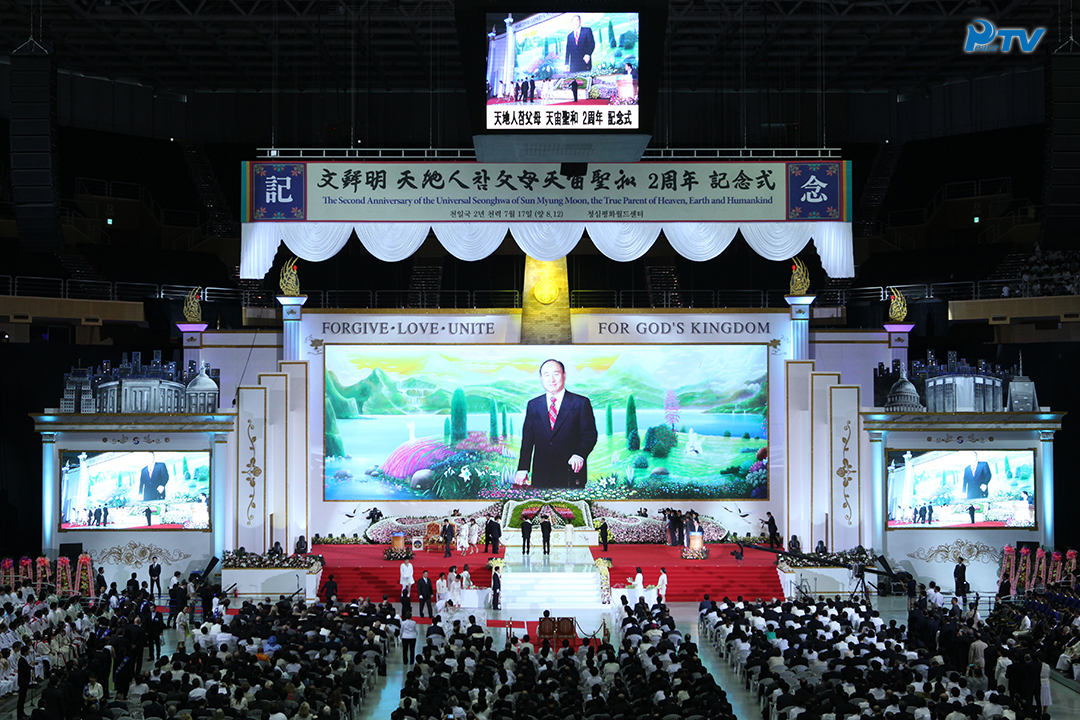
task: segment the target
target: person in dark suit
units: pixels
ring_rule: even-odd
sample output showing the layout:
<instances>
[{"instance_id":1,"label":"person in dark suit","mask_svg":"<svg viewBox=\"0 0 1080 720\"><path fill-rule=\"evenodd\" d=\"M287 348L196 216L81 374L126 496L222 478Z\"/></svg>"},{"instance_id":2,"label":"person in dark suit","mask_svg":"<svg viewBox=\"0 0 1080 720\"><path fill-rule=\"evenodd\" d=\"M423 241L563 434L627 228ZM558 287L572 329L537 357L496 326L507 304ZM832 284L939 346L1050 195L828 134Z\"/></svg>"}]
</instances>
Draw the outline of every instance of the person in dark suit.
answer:
<instances>
[{"instance_id":1,"label":"person in dark suit","mask_svg":"<svg viewBox=\"0 0 1080 720\"><path fill-rule=\"evenodd\" d=\"M779 534L776 522L771 513L772 512L767 512L767 521L766 525L769 533L769 543L771 548L782 546L782 541Z\"/></svg>"},{"instance_id":2,"label":"person in dark suit","mask_svg":"<svg viewBox=\"0 0 1080 720\"><path fill-rule=\"evenodd\" d=\"M550 554L550 542L552 526L549 516L544 515L540 524L542 539L542 550L545 555Z\"/></svg>"},{"instance_id":3,"label":"person in dark suit","mask_svg":"<svg viewBox=\"0 0 1080 720\"><path fill-rule=\"evenodd\" d=\"M579 87L578 81L575 79L570 81L570 87L572 94L573 101L575 104L578 100L578 91Z\"/></svg>"},{"instance_id":4,"label":"person in dark suit","mask_svg":"<svg viewBox=\"0 0 1080 720\"><path fill-rule=\"evenodd\" d=\"M168 471L164 463L157 462L155 453L149 452L146 466L141 470L139 488L143 501L160 500L165 499L165 487L169 481Z\"/></svg>"},{"instance_id":5,"label":"person in dark suit","mask_svg":"<svg viewBox=\"0 0 1080 720\"><path fill-rule=\"evenodd\" d=\"M498 555L502 528L498 520L496 518L489 521L488 533L489 533L491 537L492 552Z\"/></svg>"},{"instance_id":6,"label":"person in dark suit","mask_svg":"<svg viewBox=\"0 0 1080 720\"><path fill-rule=\"evenodd\" d=\"M444 555L445 559L451 557L451 548L452 550L455 534L455 530L454 526L447 517L444 522L441 532L441 537L443 538L445 546Z\"/></svg>"},{"instance_id":7,"label":"person in dark suit","mask_svg":"<svg viewBox=\"0 0 1080 720\"><path fill-rule=\"evenodd\" d=\"M522 518L521 531L523 546L522 552L528 555L531 551L531 542L532 522L527 518Z\"/></svg>"},{"instance_id":8,"label":"person in dark suit","mask_svg":"<svg viewBox=\"0 0 1080 720\"><path fill-rule=\"evenodd\" d=\"M153 557L151 565L149 566L150 592L155 597L161 593L161 586L160 582L161 568L157 557Z\"/></svg>"},{"instance_id":9,"label":"person in dark suit","mask_svg":"<svg viewBox=\"0 0 1080 720\"><path fill-rule=\"evenodd\" d=\"M529 475L530 463L532 467L532 484L538 488L584 488L587 482L587 457L594 447L598 438L593 409L588 398L565 390L566 375L563 363L552 358L541 364L540 375L545 393L529 401L522 429L521 448L515 484L524 484Z\"/></svg>"},{"instance_id":10,"label":"person in dark suit","mask_svg":"<svg viewBox=\"0 0 1080 720\"><path fill-rule=\"evenodd\" d=\"M33 668L30 662L29 646L24 644L21 649L18 664L17 678L18 686L17 718L20 720L27 717L25 711L25 703L27 694L32 684L33 676Z\"/></svg>"},{"instance_id":11,"label":"person in dark suit","mask_svg":"<svg viewBox=\"0 0 1080 720\"><path fill-rule=\"evenodd\" d=\"M103 567L99 567L94 580L95 588L95 593L99 596L103 595L108 589L108 583L105 578Z\"/></svg>"},{"instance_id":12,"label":"person in dark suit","mask_svg":"<svg viewBox=\"0 0 1080 720\"><path fill-rule=\"evenodd\" d=\"M492 572L492 608L496 610L500 609L501 589L501 578L498 566L496 566Z\"/></svg>"},{"instance_id":13,"label":"person in dark suit","mask_svg":"<svg viewBox=\"0 0 1080 720\"><path fill-rule=\"evenodd\" d=\"M989 494L988 490L992 477L988 463L979 461L977 452L971 451L969 457L969 464L964 468L963 485L963 491L967 499L987 498Z\"/></svg>"},{"instance_id":14,"label":"person in dark suit","mask_svg":"<svg viewBox=\"0 0 1080 720\"><path fill-rule=\"evenodd\" d=\"M141 701L148 704L144 705L143 712L145 717L155 717L162 718L166 717L167 709L162 703L163 697L159 694L151 692L141 696Z\"/></svg>"},{"instance_id":15,"label":"person in dark suit","mask_svg":"<svg viewBox=\"0 0 1080 720\"><path fill-rule=\"evenodd\" d=\"M334 597L338 594L338 587L334 575L330 574L328 580L323 584L322 591L324 602L328 604L332 602Z\"/></svg>"},{"instance_id":16,"label":"person in dark suit","mask_svg":"<svg viewBox=\"0 0 1080 720\"><path fill-rule=\"evenodd\" d=\"M572 19L574 29L569 33L566 43L565 63L568 72L573 73L590 71L592 67L592 56L595 49L595 40L591 28L583 27L580 15L575 15Z\"/></svg>"},{"instance_id":17,"label":"person in dark suit","mask_svg":"<svg viewBox=\"0 0 1080 720\"><path fill-rule=\"evenodd\" d=\"M966 603L967 590L966 566L962 557L954 568L954 572L955 596L963 598Z\"/></svg>"},{"instance_id":18,"label":"person in dark suit","mask_svg":"<svg viewBox=\"0 0 1080 720\"><path fill-rule=\"evenodd\" d=\"M608 552L609 536L609 527L605 517L602 522L599 528L599 539L603 547L604 552Z\"/></svg>"},{"instance_id":19,"label":"person in dark suit","mask_svg":"<svg viewBox=\"0 0 1080 720\"><path fill-rule=\"evenodd\" d=\"M427 608L429 616L434 616L432 601L434 593L434 589L427 570L424 570L421 578L417 583L419 602L419 616L424 618L424 608Z\"/></svg>"}]
</instances>

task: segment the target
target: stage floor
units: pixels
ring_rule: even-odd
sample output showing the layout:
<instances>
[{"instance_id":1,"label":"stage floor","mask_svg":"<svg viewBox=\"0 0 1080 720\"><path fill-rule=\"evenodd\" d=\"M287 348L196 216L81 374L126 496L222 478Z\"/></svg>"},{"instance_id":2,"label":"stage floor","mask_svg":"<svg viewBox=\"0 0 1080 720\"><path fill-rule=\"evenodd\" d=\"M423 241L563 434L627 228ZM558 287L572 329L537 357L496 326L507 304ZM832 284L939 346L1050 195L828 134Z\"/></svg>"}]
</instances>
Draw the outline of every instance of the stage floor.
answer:
<instances>
[{"instance_id":1,"label":"stage floor","mask_svg":"<svg viewBox=\"0 0 1080 720\"><path fill-rule=\"evenodd\" d=\"M499 555L508 565L507 572L566 573L596 573L595 559L601 557L611 558L610 582L613 588L624 587L641 566L646 585L655 585L662 567L668 572L668 601L699 601L706 592L714 598L742 596L746 599L782 597L783 593L773 554L758 550L747 549L741 564L730 555L735 546L726 544L709 544L710 556L703 560L684 560L680 558L681 548L664 545L636 544L611 544L607 553L599 546L576 546L568 559L565 546L552 545L551 555L544 556L537 543L529 555L523 557L520 548L501 546ZM323 577L324 581L333 573L342 598L371 597L379 598L384 594L395 600L400 594L400 561L383 560L383 545L318 545L314 550L314 554L322 554L327 562ZM418 579L426 569L433 581L453 564L460 570L468 563L473 584L483 587L490 587L490 572L486 567L488 560L496 555L488 553L443 557L442 553L420 552L413 561L414 577Z\"/></svg>"}]
</instances>

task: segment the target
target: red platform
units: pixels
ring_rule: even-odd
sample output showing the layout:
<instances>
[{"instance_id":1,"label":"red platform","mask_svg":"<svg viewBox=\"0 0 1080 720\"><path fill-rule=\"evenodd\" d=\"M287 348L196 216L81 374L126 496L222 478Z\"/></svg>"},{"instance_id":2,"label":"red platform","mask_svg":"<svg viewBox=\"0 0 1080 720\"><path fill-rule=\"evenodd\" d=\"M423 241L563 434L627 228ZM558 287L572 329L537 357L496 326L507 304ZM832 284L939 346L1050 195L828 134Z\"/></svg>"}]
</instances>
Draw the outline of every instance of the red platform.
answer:
<instances>
[{"instance_id":1,"label":"red platform","mask_svg":"<svg viewBox=\"0 0 1080 720\"><path fill-rule=\"evenodd\" d=\"M322 554L328 563L323 573L324 583L332 573L338 585L340 599L352 600L358 597L374 597L378 602L385 593L395 604L400 596L400 561L390 561L382 559L386 545L318 545L313 548L313 554ZM478 553L462 556L455 551L451 558L444 558L442 552L420 552L412 561L415 579L419 580L424 570L429 570L429 576L434 584L440 572L446 572L451 565L456 565L459 573L465 564L469 564L472 583L484 587L490 586L491 574L486 565L489 559L497 555L490 553ZM411 595L414 602L418 600L414 587ZM500 548L500 558L504 553L506 548Z\"/></svg>"},{"instance_id":2,"label":"red platform","mask_svg":"<svg viewBox=\"0 0 1080 720\"><path fill-rule=\"evenodd\" d=\"M624 586L627 578L633 578L637 567L641 567L646 585L655 585L659 577L661 568L666 568L668 579L667 602L699 602L707 592L716 601L725 596L734 599L741 594L745 600L782 598L783 590L775 564L776 554L745 548L743 563L738 563L730 553L736 546L732 544L709 544L710 557L702 560L684 560L680 558L681 547L648 544L619 545L611 544L606 554L600 546L591 548L594 557L608 557L614 562L609 574L613 586Z\"/></svg>"},{"instance_id":3,"label":"red platform","mask_svg":"<svg viewBox=\"0 0 1080 720\"><path fill-rule=\"evenodd\" d=\"M599 545L591 548L593 557L610 557L613 562L610 575L613 586L625 585L626 578L635 576L636 567L641 567L647 585L655 585L662 566L666 567L668 576L668 602L699 602L706 592L714 599L742 596L747 599L782 597L783 591L775 565L776 555L762 551L746 549L743 563L738 563L730 554L735 545L709 544L710 557L704 560L684 560L680 558L681 548L664 545L638 544L623 545L611 544L606 554ZM326 557L327 565L323 575L324 580L334 574L341 598L373 597L378 601L384 593L396 602L400 592L400 562L383 560L383 545L317 545L313 551ZM455 552L451 558L444 558L441 553L419 553L413 561L415 579L426 569L433 581L452 565L457 565L460 572L464 563L470 564L470 575L476 586L490 586L490 572L485 566L492 554L483 553L461 556ZM417 600L414 588L413 601Z\"/></svg>"}]
</instances>

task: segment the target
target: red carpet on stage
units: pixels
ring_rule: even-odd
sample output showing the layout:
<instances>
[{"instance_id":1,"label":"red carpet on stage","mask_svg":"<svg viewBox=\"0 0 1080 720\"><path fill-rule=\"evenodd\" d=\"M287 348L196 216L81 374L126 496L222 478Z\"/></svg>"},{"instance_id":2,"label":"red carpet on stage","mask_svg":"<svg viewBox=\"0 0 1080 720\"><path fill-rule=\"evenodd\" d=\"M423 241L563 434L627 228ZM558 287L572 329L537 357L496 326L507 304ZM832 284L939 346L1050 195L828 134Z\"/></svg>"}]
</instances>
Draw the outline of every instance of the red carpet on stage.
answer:
<instances>
[{"instance_id":1,"label":"red carpet on stage","mask_svg":"<svg viewBox=\"0 0 1080 720\"><path fill-rule=\"evenodd\" d=\"M655 585L661 568L666 566L668 577L668 600L675 602L698 602L706 592L713 598L742 596L747 599L782 597L782 587L774 563L777 556L763 551L747 549L741 566L730 554L735 545L709 544L710 558L703 560L684 560L680 558L680 548L665 545L635 544L613 545L606 554L599 546L591 547L593 557L610 557L613 562L610 575L613 586L626 585L626 579L634 576L638 566L642 567L646 585ZM400 562L383 560L384 545L317 545L313 553L323 555L327 563L323 576L324 581L333 573L339 588L339 598L350 600L360 597L373 597L378 601L385 593L396 603L400 594ZM457 565L459 572L467 562L473 583L482 587L489 587L491 574L485 565L492 554L481 553L463 556L456 553L450 558L444 558L441 553L420 552L413 561L415 579L419 579L426 569L433 581L452 565ZM412 593L413 602L417 600L415 588ZM499 557L506 552L502 547Z\"/></svg>"},{"instance_id":2,"label":"red carpet on stage","mask_svg":"<svg viewBox=\"0 0 1080 720\"><path fill-rule=\"evenodd\" d=\"M625 586L628 578L633 578L637 567L641 567L646 585L655 585L662 567L666 568L668 579L668 602L699 602L707 592L716 601L725 596L735 599L739 594L746 600L782 597L783 590L775 564L776 554L746 548L743 563L738 563L729 553L736 548L734 544L709 544L710 557L703 560L684 560L680 558L681 548L666 545L640 544L613 545L606 554L599 545L591 548L594 558L609 557L613 564L610 573L613 596L618 596L618 586Z\"/></svg>"},{"instance_id":3,"label":"red carpet on stage","mask_svg":"<svg viewBox=\"0 0 1080 720\"><path fill-rule=\"evenodd\" d=\"M386 593L392 602L397 603L400 597L400 561L387 561L382 558L387 545L360 545L316 545L312 554L322 554L327 563L323 573L324 583L332 573L338 585L340 599L350 601L359 597L373 597L378 601ZM467 563L472 581L477 586L490 587L491 573L485 566L490 558L503 555L506 549L500 548L500 554L480 553L462 556L455 551L451 558L444 558L442 552L419 552L413 560L414 579L419 580L424 570L428 570L433 585L441 572L446 572L451 565L456 565L459 573ZM418 599L415 586L412 590L412 598L415 603Z\"/></svg>"}]
</instances>

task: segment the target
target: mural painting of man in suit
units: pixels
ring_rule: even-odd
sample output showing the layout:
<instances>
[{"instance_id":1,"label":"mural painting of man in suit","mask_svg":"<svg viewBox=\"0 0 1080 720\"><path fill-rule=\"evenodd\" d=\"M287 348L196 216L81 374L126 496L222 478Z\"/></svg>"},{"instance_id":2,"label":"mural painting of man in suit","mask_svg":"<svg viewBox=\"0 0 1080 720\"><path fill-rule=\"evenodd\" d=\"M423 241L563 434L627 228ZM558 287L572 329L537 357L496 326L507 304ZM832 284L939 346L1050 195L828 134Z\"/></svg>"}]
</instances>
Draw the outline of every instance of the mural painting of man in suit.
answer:
<instances>
[{"instance_id":1,"label":"mural painting of man in suit","mask_svg":"<svg viewBox=\"0 0 1080 720\"><path fill-rule=\"evenodd\" d=\"M542 363L539 374L545 393L529 401L522 429L521 449L515 483L524 484L531 474L532 486L539 488L583 488L587 481L587 458L597 443L598 436L592 404L587 397L565 390L566 374L564 363L555 359L549 359Z\"/></svg>"}]
</instances>

